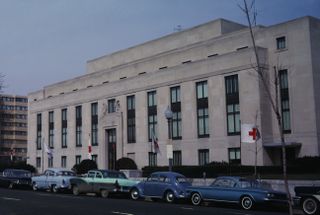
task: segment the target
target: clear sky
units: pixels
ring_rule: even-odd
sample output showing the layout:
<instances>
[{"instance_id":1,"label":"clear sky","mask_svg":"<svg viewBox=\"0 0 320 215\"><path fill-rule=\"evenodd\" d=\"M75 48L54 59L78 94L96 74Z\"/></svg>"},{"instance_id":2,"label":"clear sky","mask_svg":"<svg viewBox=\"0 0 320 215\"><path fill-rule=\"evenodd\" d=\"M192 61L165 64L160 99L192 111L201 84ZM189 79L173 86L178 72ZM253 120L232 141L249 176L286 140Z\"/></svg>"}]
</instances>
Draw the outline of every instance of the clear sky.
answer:
<instances>
[{"instance_id":1,"label":"clear sky","mask_svg":"<svg viewBox=\"0 0 320 215\"><path fill-rule=\"evenodd\" d=\"M237 4L243 4L243 0L0 0L0 72L4 77L4 87L1 93L24 95L41 89L45 86L85 74L86 68L86 61L163 36L172 33L178 25L185 29L219 18L223 18L245 24L247 20ZM320 0L256 0L257 18L257 24L270 25L307 15L315 16L320 19Z\"/></svg>"}]
</instances>

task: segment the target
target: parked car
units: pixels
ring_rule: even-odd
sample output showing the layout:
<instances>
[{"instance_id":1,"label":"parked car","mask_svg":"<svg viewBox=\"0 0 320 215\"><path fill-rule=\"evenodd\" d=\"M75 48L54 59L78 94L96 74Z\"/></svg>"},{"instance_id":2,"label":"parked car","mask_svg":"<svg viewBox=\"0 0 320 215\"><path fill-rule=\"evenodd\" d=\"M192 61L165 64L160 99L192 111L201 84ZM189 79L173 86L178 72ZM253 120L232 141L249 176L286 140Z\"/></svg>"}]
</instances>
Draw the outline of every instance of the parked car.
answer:
<instances>
[{"instance_id":1,"label":"parked car","mask_svg":"<svg viewBox=\"0 0 320 215\"><path fill-rule=\"evenodd\" d=\"M255 204L264 203L268 202L273 203L287 204L287 197L286 193L278 191L272 190L271 187L264 187L262 183L258 182L257 180L238 177L227 176L223 176L218 178L209 186L190 187L187 189L187 193L190 197L191 203L194 205L200 205L202 201L213 201L220 202L235 203L240 204L241 207L246 210L252 209Z\"/></svg>"},{"instance_id":2,"label":"parked car","mask_svg":"<svg viewBox=\"0 0 320 215\"><path fill-rule=\"evenodd\" d=\"M41 175L32 177L32 186L33 190L37 190L40 189L45 190L49 190L53 192L58 192L60 191L69 189L70 185L70 179L76 177L75 173L72 171L66 169L60 168L50 168L46 170L45 170L43 174Z\"/></svg>"},{"instance_id":3,"label":"parked car","mask_svg":"<svg viewBox=\"0 0 320 215\"><path fill-rule=\"evenodd\" d=\"M298 186L294 188L295 194L296 195L293 199L295 204L302 208L303 212L308 215L311 215L320 214L320 208L319 210L320 204L320 186Z\"/></svg>"},{"instance_id":4,"label":"parked car","mask_svg":"<svg viewBox=\"0 0 320 215\"><path fill-rule=\"evenodd\" d=\"M132 186L138 183L138 181L132 180L127 178L125 174L119 171L109 170L89 170L86 176L81 178L71 179L71 185L74 195L78 195L82 193L98 193L103 197L107 197L111 193L116 193L114 192L123 193L129 193Z\"/></svg>"},{"instance_id":5,"label":"parked car","mask_svg":"<svg viewBox=\"0 0 320 215\"><path fill-rule=\"evenodd\" d=\"M5 169L0 177L0 186L7 187L11 189L14 188L18 188L16 187L23 188L21 187L27 188L31 187L31 172L27 170L15 169Z\"/></svg>"},{"instance_id":6,"label":"parked car","mask_svg":"<svg viewBox=\"0 0 320 215\"><path fill-rule=\"evenodd\" d=\"M144 198L149 197L153 200L160 199L164 199L166 202L171 203L178 199L183 199L187 198L186 188L192 185L191 184L186 177L178 173L174 172L154 172L145 180L132 187L131 192L130 190L130 195L133 200L136 200L140 198Z\"/></svg>"}]
</instances>

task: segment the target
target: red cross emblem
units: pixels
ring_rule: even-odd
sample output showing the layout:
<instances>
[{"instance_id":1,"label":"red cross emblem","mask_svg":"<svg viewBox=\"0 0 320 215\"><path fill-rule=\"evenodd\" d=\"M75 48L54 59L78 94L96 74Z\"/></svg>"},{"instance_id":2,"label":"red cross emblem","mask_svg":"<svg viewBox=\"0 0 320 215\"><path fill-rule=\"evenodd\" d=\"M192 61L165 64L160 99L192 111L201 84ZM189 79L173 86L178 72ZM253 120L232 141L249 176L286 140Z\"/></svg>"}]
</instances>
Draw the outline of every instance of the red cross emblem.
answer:
<instances>
[{"instance_id":1,"label":"red cross emblem","mask_svg":"<svg viewBox=\"0 0 320 215\"><path fill-rule=\"evenodd\" d=\"M252 136L253 140L257 140L257 128L252 128L252 131L249 131L249 136Z\"/></svg>"}]
</instances>

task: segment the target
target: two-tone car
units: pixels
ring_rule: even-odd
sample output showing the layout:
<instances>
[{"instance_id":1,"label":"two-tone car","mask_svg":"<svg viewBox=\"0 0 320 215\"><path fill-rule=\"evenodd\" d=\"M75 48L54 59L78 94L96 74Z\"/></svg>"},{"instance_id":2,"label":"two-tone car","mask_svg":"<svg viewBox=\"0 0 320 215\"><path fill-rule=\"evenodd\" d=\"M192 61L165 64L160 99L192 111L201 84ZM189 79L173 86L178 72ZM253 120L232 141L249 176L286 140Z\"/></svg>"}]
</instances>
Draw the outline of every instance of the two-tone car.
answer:
<instances>
[{"instance_id":1,"label":"two-tone car","mask_svg":"<svg viewBox=\"0 0 320 215\"><path fill-rule=\"evenodd\" d=\"M62 168L50 168L46 170L45 170L43 174L41 175L32 177L32 186L33 190L48 190L53 192L57 192L65 190L68 190L70 186L70 179L76 177L75 173L72 171Z\"/></svg>"},{"instance_id":2,"label":"two-tone car","mask_svg":"<svg viewBox=\"0 0 320 215\"><path fill-rule=\"evenodd\" d=\"M14 188L27 188L31 187L31 172L27 170L17 169L5 169L0 177L0 186L7 187L11 189Z\"/></svg>"},{"instance_id":3,"label":"two-tone car","mask_svg":"<svg viewBox=\"0 0 320 215\"><path fill-rule=\"evenodd\" d=\"M132 187L131 192L130 190L130 195L133 200L136 200L140 198L150 198L153 200L162 199L169 203L171 203L179 199L186 199L187 197L186 188L192 185L187 178L183 175L175 172L153 172L147 179Z\"/></svg>"},{"instance_id":4,"label":"two-tone car","mask_svg":"<svg viewBox=\"0 0 320 215\"><path fill-rule=\"evenodd\" d=\"M194 205L200 205L204 201L224 202L229 203L235 203L240 205L243 209L247 210L252 209L255 204L272 203L287 205L288 201L286 193L278 191L273 190L268 186L264 186L264 184L254 179L250 179L241 177L226 176L216 177L218 178L209 186L194 186L187 189L188 196L190 196L191 203Z\"/></svg>"},{"instance_id":5,"label":"two-tone car","mask_svg":"<svg viewBox=\"0 0 320 215\"><path fill-rule=\"evenodd\" d=\"M296 186L294 189L296 195L293 199L295 204L296 205L302 208L303 212L308 215L313 215L320 214L320 186Z\"/></svg>"}]
</instances>

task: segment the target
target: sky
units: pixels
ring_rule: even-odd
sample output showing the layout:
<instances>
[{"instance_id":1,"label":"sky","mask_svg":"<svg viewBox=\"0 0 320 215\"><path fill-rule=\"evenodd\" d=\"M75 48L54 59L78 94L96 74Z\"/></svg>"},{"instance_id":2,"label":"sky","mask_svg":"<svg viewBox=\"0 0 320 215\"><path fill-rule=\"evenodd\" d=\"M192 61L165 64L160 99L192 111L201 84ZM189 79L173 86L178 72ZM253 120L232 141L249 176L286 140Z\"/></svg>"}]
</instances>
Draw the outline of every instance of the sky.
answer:
<instances>
[{"instance_id":1,"label":"sky","mask_svg":"<svg viewBox=\"0 0 320 215\"><path fill-rule=\"evenodd\" d=\"M41 89L46 86L85 74L87 61L173 33L179 25L184 30L218 18L222 18L245 24L247 19L238 6L244 2L240 0L0 0L0 73L3 77L3 87L1 93L6 94L24 95ZM320 0L256 0L257 24L268 26L289 20L308 15L320 18Z\"/></svg>"}]
</instances>

